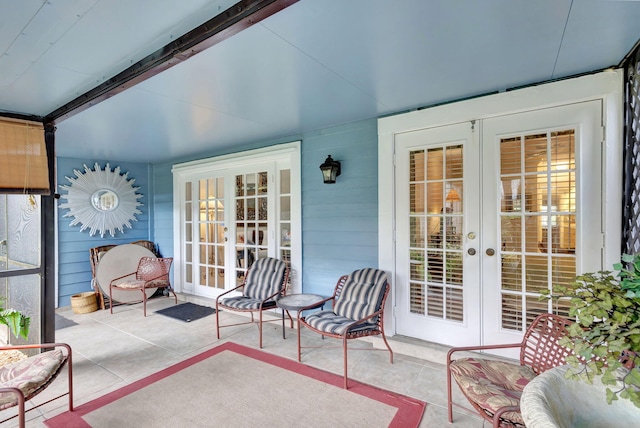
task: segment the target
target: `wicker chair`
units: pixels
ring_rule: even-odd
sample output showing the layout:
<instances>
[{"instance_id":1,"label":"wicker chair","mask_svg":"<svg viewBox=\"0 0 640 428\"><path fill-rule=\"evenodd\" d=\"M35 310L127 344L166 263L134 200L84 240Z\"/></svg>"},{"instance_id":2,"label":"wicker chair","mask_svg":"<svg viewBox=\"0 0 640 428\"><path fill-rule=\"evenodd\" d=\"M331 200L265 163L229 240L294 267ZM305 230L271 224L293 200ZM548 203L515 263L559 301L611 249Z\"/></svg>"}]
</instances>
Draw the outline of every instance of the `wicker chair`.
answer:
<instances>
[{"instance_id":1,"label":"wicker chair","mask_svg":"<svg viewBox=\"0 0 640 428\"><path fill-rule=\"evenodd\" d=\"M169 278L169 274L173 258L164 258L142 257L139 262L136 272L129 273L116 278L111 281L109 289L110 309L110 313L113 313L114 301L112 297L114 289L129 291L141 291L142 297L144 316L146 317L147 288L156 288L165 289L174 295L176 305L177 303L177 296L173 289Z\"/></svg>"},{"instance_id":2,"label":"wicker chair","mask_svg":"<svg viewBox=\"0 0 640 428\"><path fill-rule=\"evenodd\" d=\"M262 336L264 311L276 308L276 300L281 296L285 296L289 270L285 262L272 258L267 257L258 259L249 267L243 283L238 286L219 295L216 299L216 320L217 338L220 339L220 328L246 324L254 323L254 312L258 312L259 345L261 349L263 343ZM231 324L221 326L219 318L220 308L224 308L230 311L243 312L250 312L250 321ZM229 293L236 292L242 288L242 294L226 297Z\"/></svg>"},{"instance_id":3,"label":"wicker chair","mask_svg":"<svg viewBox=\"0 0 640 428\"><path fill-rule=\"evenodd\" d=\"M344 388L348 389L347 356L347 340L369 336L380 335L390 354L390 362L393 363L393 353L385 336L383 319L385 302L390 289L385 272L377 269L365 268L341 277L338 281L332 296L321 302L315 303L313 307L318 307L319 304L332 301L332 310L322 310L303 317L303 312L309 308L302 308L298 313L298 361L301 361L301 351L300 330L303 326L323 336L336 338L342 341L344 372ZM364 349L371 350L371 348L350 348L354 349ZM309 346L305 348L316 348Z\"/></svg>"},{"instance_id":4,"label":"wicker chair","mask_svg":"<svg viewBox=\"0 0 640 428\"><path fill-rule=\"evenodd\" d=\"M62 397L68 396L68 410L73 412L72 359L72 352L69 345L62 343L39 344L7 346L0 347L0 351L36 349L48 350L16 362L10 363L0 368L0 411L18 405L18 414L0 421L1 424L18 416L18 427L25 428L25 403L46 389L63 370L66 365L67 369L68 387L67 391L29 409L29 411Z\"/></svg>"},{"instance_id":5,"label":"wicker chair","mask_svg":"<svg viewBox=\"0 0 640 428\"><path fill-rule=\"evenodd\" d=\"M117 246L118 245L112 244L110 245L105 245L92 248L89 250L90 254L90 263L92 275L92 286L99 297L100 301L100 309L105 309L105 296L96 280L97 266L102 256L108 251ZM130 243L132 244L139 245L149 250L157 257L161 257L156 244L151 241L145 240L139 240Z\"/></svg>"},{"instance_id":6,"label":"wicker chair","mask_svg":"<svg viewBox=\"0 0 640 428\"><path fill-rule=\"evenodd\" d=\"M571 322L561 317L551 314L541 314L535 318L525 333L522 342L511 344L459 347L451 348L447 356L447 379L448 421L453 423L452 404L452 378L456 381L463 394L484 419L492 423L494 428L501 427L525 427L520 410L520 397L525 386L536 376L548 370L565 364L565 357L569 355L569 351L557 342L569 333L567 329ZM507 348L520 348L520 356L519 365L499 359L473 357L453 359L453 354L459 352L503 349Z\"/></svg>"},{"instance_id":7,"label":"wicker chair","mask_svg":"<svg viewBox=\"0 0 640 428\"><path fill-rule=\"evenodd\" d=\"M92 276L92 286L97 294L98 293L100 301L100 308L104 310L105 308L105 304L104 295L98 283L96 278L97 266L103 254L117 246L115 245L105 245L92 248L89 250L90 254L90 261Z\"/></svg>"}]
</instances>

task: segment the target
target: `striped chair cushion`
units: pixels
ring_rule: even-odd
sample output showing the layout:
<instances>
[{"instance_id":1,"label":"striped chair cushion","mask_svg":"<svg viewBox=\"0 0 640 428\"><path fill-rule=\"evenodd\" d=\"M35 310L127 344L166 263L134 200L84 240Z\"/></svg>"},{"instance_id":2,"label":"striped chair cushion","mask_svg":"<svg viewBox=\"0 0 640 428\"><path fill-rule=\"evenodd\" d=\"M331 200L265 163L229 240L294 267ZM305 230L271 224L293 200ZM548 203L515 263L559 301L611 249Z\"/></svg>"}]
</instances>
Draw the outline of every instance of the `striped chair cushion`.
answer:
<instances>
[{"instance_id":1,"label":"striped chair cushion","mask_svg":"<svg viewBox=\"0 0 640 428\"><path fill-rule=\"evenodd\" d=\"M262 299L258 299L241 296L237 296L235 297L226 298L221 301L223 306L225 306L241 310L256 310L260 309L260 304L262 301ZM262 306L263 309L274 307L276 306L275 300L270 300L265 302Z\"/></svg>"},{"instance_id":2,"label":"striped chair cushion","mask_svg":"<svg viewBox=\"0 0 640 428\"><path fill-rule=\"evenodd\" d=\"M333 310L335 314L352 320L358 320L370 315L379 310L382 302L387 281L385 272L377 269L368 268L354 271L347 279L338 298L335 303ZM377 317L367 320L367 324L373 325L377 323Z\"/></svg>"},{"instance_id":3,"label":"striped chair cushion","mask_svg":"<svg viewBox=\"0 0 640 428\"><path fill-rule=\"evenodd\" d=\"M272 258L262 258L255 261L250 267L243 293L244 297L260 300L262 300L276 293L284 287L283 281L286 269L286 264L282 261ZM227 304L225 298L225 305Z\"/></svg>"},{"instance_id":4,"label":"striped chair cushion","mask_svg":"<svg viewBox=\"0 0 640 428\"><path fill-rule=\"evenodd\" d=\"M338 315L333 312L327 310L315 312L305 317L305 322L312 327L320 331L339 335L343 334L348 326L354 323L355 320ZM355 328L348 330L351 332L374 329L375 325L364 323Z\"/></svg>"}]
</instances>

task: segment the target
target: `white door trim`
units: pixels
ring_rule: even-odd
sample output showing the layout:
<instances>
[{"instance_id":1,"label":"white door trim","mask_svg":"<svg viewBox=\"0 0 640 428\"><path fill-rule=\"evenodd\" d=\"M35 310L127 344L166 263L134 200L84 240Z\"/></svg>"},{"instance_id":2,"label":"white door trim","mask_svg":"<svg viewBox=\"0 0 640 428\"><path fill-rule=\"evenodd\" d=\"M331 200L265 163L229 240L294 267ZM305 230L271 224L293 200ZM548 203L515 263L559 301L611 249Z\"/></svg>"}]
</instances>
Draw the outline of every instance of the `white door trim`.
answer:
<instances>
[{"instance_id":1,"label":"white door trim","mask_svg":"<svg viewBox=\"0 0 640 428\"><path fill-rule=\"evenodd\" d=\"M395 164L394 141L397 133L492 117L591 100L601 100L603 104L604 127L605 131L603 149L603 202L604 206L603 219L605 229L604 262L608 267L620 257L620 237L622 178L618 172L622 164L623 118L623 73L620 69L599 73L469 100L378 119L378 249L378 267L388 272L392 287L391 305L387 305L387 332L391 335L396 332L393 313L396 303L395 268L396 264L395 247Z\"/></svg>"}]
</instances>

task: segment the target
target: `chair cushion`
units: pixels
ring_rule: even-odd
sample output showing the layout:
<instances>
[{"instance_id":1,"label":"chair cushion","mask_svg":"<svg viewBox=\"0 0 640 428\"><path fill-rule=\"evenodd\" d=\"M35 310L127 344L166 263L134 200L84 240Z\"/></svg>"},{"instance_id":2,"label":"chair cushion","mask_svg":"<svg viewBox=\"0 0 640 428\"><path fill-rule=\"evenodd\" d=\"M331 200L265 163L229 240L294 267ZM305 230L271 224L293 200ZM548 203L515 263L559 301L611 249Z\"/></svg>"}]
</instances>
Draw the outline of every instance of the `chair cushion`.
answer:
<instances>
[{"instance_id":1,"label":"chair cushion","mask_svg":"<svg viewBox=\"0 0 640 428\"><path fill-rule=\"evenodd\" d=\"M537 375L528 367L501 361L477 358L462 358L451 363L451 373L466 397L485 411L491 418L499 408L507 406L519 406L521 394L524 388ZM503 419L509 420L515 424L525 426L520 412L508 412L503 415Z\"/></svg>"},{"instance_id":2,"label":"chair cushion","mask_svg":"<svg viewBox=\"0 0 640 428\"><path fill-rule=\"evenodd\" d=\"M243 292L243 296L254 299L263 300L270 296L274 295L284 287L283 281L286 269L286 264L277 259L267 257L258 259L251 265Z\"/></svg>"},{"instance_id":3,"label":"chair cushion","mask_svg":"<svg viewBox=\"0 0 640 428\"><path fill-rule=\"evenodd\" d=\"M305 322L310 326L320 331L338 335L342 335L347 327L355 322L356 320L339 315L338 315L331 311L326 310L315 312L305 317ZM375 329L377 327L368 323L362 323L357 327L350 330L350 332Z\"/></svg>"},{"instance_id":4,"label":"chair cushion","mask_svg":"<svg viewBox=\"0 0 640 428\"><path fill-rule=\"evenodd\" d=\"M220 305L235 309L244 310L259 310L262 299L249 298L244 296L237 296L223 299L220 301ZM275 307L276 305L275 300L269 300L264 303L262 307L263 309Z\"/></svg>"},{"instance_id":5,"label":"chair cushion","mask_svg":"<svg viewBox=\"0 0 640 428\"><path fill-rule=\"evenodd\" d=\"M169 281L160 279L147 282L143 280L128 280L121 282L112 284L114 287L124 289L132 289L153 288L161 288L170 286Z\"/></svg>"},{"instance_id":6,"label":"chair cushion","mask_svg":"<svg viewBox=\"0 0 640 428\"><path fill-rule=\"evenodd\" d=\"M334 306L334 314L354 320L359 320L374 313L380 309L387 281L385 272L377 269L368 268L355 271L348 277ZM368 324L377 324L377 317L367 321Z\"/></svg>"},{"instance_id":7,"label":"chair cushion","mask_svg":"<svg viewBox=\"0 0 640 428\"><path fill-rule=\"evenodd\" d=\"M27 399L42 386L44 385L52 378L63 363L64 357L62 350L56 349L55 350L44 352L15 363L12 363L0 368L0 388L12 387L20 389ZM0 393L0 409L2 409L17 405L17 399L14 393Z\"/></svg>"}]
</instances>

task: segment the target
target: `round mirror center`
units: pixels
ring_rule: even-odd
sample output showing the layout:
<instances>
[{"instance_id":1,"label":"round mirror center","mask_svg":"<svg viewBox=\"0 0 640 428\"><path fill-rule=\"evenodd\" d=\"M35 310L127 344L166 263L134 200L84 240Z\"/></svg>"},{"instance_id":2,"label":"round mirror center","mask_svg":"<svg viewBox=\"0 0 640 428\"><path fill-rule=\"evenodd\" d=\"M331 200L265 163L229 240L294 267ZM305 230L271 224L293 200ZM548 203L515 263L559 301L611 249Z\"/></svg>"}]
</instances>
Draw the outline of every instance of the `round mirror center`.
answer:
<instances>
[{"instance_id":1,"label":"round mirror center","mask_svg":"<svg viewBox=\"0 0 640 428\"><path fill-rule=\"evenodd\" d=\"M93 207L99 211L106 212L112 211L116 209L118 205L119 201L118 195L114 191L107 189L101 189L93 193L91 200Z\"/></svg>"}]
</instances>

